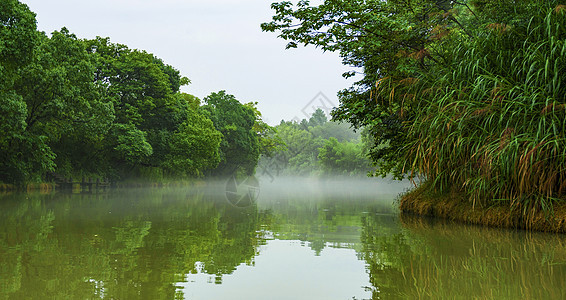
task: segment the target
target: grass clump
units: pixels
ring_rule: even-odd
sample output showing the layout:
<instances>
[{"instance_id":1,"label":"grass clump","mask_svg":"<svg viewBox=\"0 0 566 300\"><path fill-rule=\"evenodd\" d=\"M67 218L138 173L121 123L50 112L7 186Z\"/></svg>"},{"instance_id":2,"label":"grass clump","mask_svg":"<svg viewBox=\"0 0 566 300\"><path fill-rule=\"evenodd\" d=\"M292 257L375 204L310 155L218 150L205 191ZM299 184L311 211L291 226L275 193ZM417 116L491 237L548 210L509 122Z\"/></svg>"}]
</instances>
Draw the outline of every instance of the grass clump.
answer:
<instances>
[{"instance_id":1,"label":"grass clump","mask_svg":"<svg viewBox=\"0 0 566 300\"><path fill-rule=\"evenodd\" d=\"M517 216L500 222L513 226L532 228L542 212L543 219L553 218L556 205L562 205L566 197L566 48L566 14L560 9L541 6L528 18L509 26L504 24L488 24L471 39L454 38L445 44L443 62L432 66L402 88L412 95L402 108L408 116L405 123L407 138L402 150L404 171L424 177L427 181L424 190L440 193L443 197L442 205L436 204L435 214L451 203L462 204L473 212L476 208L497 208ZM419 189L403 199L428 199L419 205L402 202L402 208L429 214L431 201ZM497 223L483 218L486 223ZM498 216L505 219L507 213Z\"/></svg>"}]
</instances>

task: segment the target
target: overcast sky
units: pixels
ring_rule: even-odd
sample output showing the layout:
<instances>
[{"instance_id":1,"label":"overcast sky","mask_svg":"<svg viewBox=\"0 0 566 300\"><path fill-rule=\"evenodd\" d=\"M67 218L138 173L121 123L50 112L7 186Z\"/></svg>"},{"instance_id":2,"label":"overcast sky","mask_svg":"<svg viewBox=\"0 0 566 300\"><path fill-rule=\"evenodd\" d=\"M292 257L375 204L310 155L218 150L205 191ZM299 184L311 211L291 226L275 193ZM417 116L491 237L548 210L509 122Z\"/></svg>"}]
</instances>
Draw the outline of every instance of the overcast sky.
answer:
<instances>
[{"instance_id":1,"label":"overcast sky","mask_svg":"<svg viewBox=\"0 0 566 300\"><path fill-rule=\"evenodd\" d=\"M290 120L294 118L302 119L313 112L316 107L329 107L338 104L336 92L351 85L352 81L342 78L341 74L350 69L341 65L341 61L337 54L325 53L313 47L285 50L285 41L276 37L275 33L261 32L260 24L271 20L272 12L270 5L274 0L54 0L20 0L28 5L37 15L38 29L47 33L66 27L80 38L110 37L111 42L124 44L133 49L141 49L152 53L177 69L193 83L181 90L202 98L214 91L225 90L242 102L257 101L265 120L272 125L278 124L281 119Z\"/></svg>"}]
</instances>

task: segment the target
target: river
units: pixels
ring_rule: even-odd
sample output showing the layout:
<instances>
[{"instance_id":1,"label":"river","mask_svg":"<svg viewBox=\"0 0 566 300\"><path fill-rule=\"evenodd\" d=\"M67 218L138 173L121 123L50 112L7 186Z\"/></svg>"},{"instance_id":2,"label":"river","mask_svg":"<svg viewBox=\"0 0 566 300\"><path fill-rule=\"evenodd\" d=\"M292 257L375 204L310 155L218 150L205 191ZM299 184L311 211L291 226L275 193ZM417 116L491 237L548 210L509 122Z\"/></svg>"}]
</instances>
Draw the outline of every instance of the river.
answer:
<instances>
[{"instance_id":1,"label":"river","mask_svg":"<svg viewBox=\"0 0 566 300\"><path fill-rule=\"evenodd\" d=\"M13 193L0 196L0 299L419 299L566 299L566 237L559 235L479 227L413 217L401 217L395 209L395 197L410 185L383 179L292 179L276 178L276 180L200 182L193 187L116 189L94 193Z\"/></svg>"}]
</instances>

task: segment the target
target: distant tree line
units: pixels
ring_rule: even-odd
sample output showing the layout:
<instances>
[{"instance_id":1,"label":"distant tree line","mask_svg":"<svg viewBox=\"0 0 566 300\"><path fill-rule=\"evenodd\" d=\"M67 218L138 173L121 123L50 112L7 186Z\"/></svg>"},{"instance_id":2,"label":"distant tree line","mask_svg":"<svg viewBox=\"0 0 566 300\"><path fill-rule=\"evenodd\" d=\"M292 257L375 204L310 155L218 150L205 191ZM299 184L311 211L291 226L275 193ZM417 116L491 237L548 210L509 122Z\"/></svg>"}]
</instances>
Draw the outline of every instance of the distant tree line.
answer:
<instances>
[{"instance_id":1,"label":"distant tree line","mask_svg":"<svg viewBox=\"0 0 566 300\"><path fill-rule=\"evenodd\" d=\"M263 175L278 176L298 175L303 176L339 175L352 176L366 176L371 169L372 165L368 155L368 137L365 131L355 132L348 123L341 123L329 121L322 109L317 109L308 120L303 118L300 122L294 121L283 121L275 127L277 138L286 146L277 148L272 155L262 157L259 167L260 171Z\"/></svg>"},{"instance_id":2,"label":"distant tree line","mask_svg":"<svg viewBox=\"0 0 566 300\"><path fill-rule=\"evenodd\" d=\"M152 54L145 51L130 49L125 45L110 42L109 38L79 39L65 28L48 35L37 30L35 15L26 5L16 0L3 0L0 8L0 182L22 184L26 182L45 180L47 174L54 173L76 177L103 177L118 180L131 177L158 180L169 177L180 178L227 175L232 173L253 174L261 153L269 153L276 146L270 141L272 128L263 122L255 103L242 104L233 96L223 91L211 94L202 100L180 91L180 87L189 84L189 80L177 70Z\"/></svg>"}]
</instances>

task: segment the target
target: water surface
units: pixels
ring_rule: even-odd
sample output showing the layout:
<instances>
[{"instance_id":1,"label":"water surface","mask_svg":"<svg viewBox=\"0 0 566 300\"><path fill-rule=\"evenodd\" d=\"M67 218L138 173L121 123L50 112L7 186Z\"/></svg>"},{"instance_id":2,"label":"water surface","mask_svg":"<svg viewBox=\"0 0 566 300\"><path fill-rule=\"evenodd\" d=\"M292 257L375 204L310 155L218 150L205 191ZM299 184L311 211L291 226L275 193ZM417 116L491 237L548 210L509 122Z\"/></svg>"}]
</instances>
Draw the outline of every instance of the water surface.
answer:
<instances>
[{"instance_id":1,"label":"water surface","mask_svg":"<svg viewBox=\"0 0 566 300\"><path fill-rule=\"evenodd\" d=\"M564 236L468 226L418 218L398 217L393 200L408 185L384 180L279 180L260 183L259 198L253 203L235 205L226 194L226 182L202 183L190 188L112 190L96 194L55 193L47 194L9 194L0 196L0 299L361 299L463 298L468 299L566 299L566 291L561 287L566 279L566 240Z\"/></svg>"}]
</instances>

